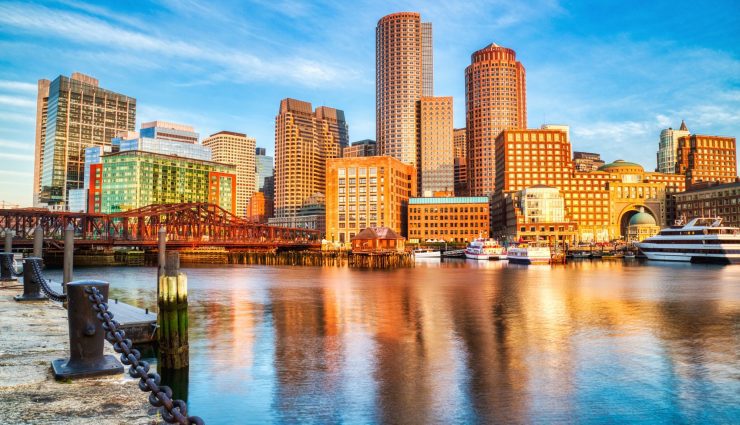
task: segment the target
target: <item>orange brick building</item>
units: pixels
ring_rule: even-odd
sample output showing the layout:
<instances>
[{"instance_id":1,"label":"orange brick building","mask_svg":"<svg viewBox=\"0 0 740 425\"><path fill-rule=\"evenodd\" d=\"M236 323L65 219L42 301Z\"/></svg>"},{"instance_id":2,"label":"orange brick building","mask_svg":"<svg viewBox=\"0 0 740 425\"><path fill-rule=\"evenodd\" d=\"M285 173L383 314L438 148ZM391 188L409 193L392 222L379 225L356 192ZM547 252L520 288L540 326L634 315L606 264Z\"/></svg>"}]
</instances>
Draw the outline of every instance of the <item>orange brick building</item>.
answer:
<instances>
[{"instance_id":1,"label":"orange brick building","mask_svg":"<svg viewBox=\"0 0 740 425\"><path fill-rule=\"evenodd\" d=\"M737 176L736 139L731 137L698 135L694 134L687 137L679 137L678 144L676 166L676 172L685 175L687 187L699 182L710 182L729 183L734 182Z\"/></svg>"},{"instance_id":2,"label":"orange brick building","mask_svg":"<svg viewBox=\"0 0 740 425\"><path fill-rule=\"evenodd\" d=\"M469 242L479 237L487 238L489 234L489 197L421 197L410 199L408 209L408 237L410 242L423 242L427 240L442 240L450 242Z\"/></svg>"},{"instance_id":3,"label":"orange brick building","mask_svg":"<svg viewBox=\"0 0 740 425\"><path fill-rule=\"evenodd\" d=\"M352 238L367 227L387 227L403 235L407 235L407 207L409 198L415 194L417 189L416 171L414 167L389 156L338 158L327 160L326 191L326 240L348 244Z\"/></svg>"},{"instance_id":4,"label":"orange brick building","mask_svg":"<svg viewBox=\"0 0 740 425\"><path fill-rule=\"evenodd\" d=\"M494 192L496 171L494 153L495 141L501 131L507 129L522 129L527 127L526 106L526 79L524 66L516 60L516 54L514 50L493 44L471 54L471 64L465 69L466 100L467 156L467 173L469 194L475 196L491 196Z\"/></svg>"},{"instance_id":5,"label":"orange brick building","mask_svg":"<svg viewBox=\"0 0 740 425\"><path fill-rule=\"evenodd\" d=\"M455 187L454 191L457 196L463 196L467 194L467 156L466 152L467 148L466 137L467 129L465 128L453 129L454 159L454 173Z\"/></svg>"},{"instance_id":6,"label":"orange brick building","mask_svg":"<svg viewBox=\"0 0 740 425\"><path fill-rule=\"evenodd\" d=\"M254 192L249 200L247 210L247 220L259 223L267 223L269 218L273 216L274 212L274 204L272 199L265 196L264 192Z\"/></svg>"},{"instance_id":7,"label":"orange brick building","mask_svg":"<svg viewBox=\"0 0 740 425\"><path fill-rule=\"evenodd\" d=\"M604 165L594 172L575 172L571 156L571 147L565 132L561 130L528 129L524 130L505 130L496 138L496 193L493 200L492 225L493 234L511 239L516 239L522 222L517 194L524 189L539 185L557 188L563 196L565 209L565 221L576 223L578 227L578 241L607 241L620 238L625 235L629 219L642 208L652 215L661 226L672 223L671 199L673 194L683 191L685 187L682 175L647 172L640 165L619 160Z\"/></svg>"}]
</instances>

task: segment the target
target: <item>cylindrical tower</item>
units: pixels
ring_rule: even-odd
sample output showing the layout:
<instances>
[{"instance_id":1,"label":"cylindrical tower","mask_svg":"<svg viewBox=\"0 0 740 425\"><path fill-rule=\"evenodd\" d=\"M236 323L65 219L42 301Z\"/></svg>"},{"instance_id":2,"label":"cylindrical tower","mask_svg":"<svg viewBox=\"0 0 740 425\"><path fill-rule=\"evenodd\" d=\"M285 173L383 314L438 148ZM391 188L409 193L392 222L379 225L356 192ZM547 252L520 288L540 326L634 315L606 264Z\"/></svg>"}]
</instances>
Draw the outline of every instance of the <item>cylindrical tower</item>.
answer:
<instances>
[{"instance_id":1,"label":"cylindrical tower","mask_svg":"<svg viewBox=\"0 0 740 425\"><path fill-rule=\"evenodd\" d=\"M491 196L495 189L495 139L503 129L525 129L527 125L526 120L526 86L524 66L516 60L516 54L514 50L493 44L471 54L471 64L465 69L466 97L467 154L467 166L468 186L471 196Z\"/></svg>"},{"instance_id":2,"label":"cylindrical tower","mask_svg":"<svg viewBox=\"0 0 740 425\"><path fill-rule=\"evenodd\" d=\"M423 95L423 67L422 25L419 12L400 12L385 16L379 20L376 29L376 135L379 154L395 157L405 163L416 165L416 103Z\"/></svg>"}]
</instances>

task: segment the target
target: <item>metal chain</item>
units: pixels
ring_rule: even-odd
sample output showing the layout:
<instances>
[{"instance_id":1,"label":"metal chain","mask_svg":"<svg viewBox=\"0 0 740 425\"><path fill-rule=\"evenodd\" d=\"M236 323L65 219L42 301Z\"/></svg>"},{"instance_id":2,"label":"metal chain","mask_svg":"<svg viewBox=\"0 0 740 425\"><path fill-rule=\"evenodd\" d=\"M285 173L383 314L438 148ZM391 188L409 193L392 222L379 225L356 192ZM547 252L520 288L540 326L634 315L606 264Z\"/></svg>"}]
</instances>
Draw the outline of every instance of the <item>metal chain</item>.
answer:
<instances>
[{"instance_id":1,"label":"metal chain","mask_svg":"<svg viewBox=\"0 0 740 425\"><path fill-rule=\"evenodd\" d=\"M34 261L26 261L32 264L32 271L34 274L34 276L39 284L42 291L47 297L53 301L60 302L67 302L67 294L55 292L50 286L51 280L46 280L43 276L39 266L38 262Z\"/></svg>"},{"instance_id":2,"label":"metal chain","mask_svg":"<svg viewBox=\"0 0 740 425\"><path fill-rule=\"evenodd\" d=\"M121 354L120 359L124 365L130 365L129 374L134 378L140 378L139 387L143 392L150 392L148 399L151 405L160 408L163 419L168 423L186 425L204 425L205 423L199 416L187 416L187 404L181 400L173 400L171 387L160 385L161 377L155 372L149 372L149 363L141 359L140 351L132 348L132 341L126 338L123 330L118 329L119 323L113 319L113 314L108 310L108 306L98 288L93 286L85 288L86 292L98 319L102 322L102 327L106 331L105 338L112 344L115 351Z\"/></svg>"},{"instance_id":3,"label":"metal chain","mask_svg":"<svg viewBox=\"0 0 740 425\"><path fill-rule=\"evenodd\" d=\"M7 256L3 256L6 264L5 265L6 269L10 271L11 275L18 277L22 276L24 274L21 272L16 272L15 269L13 260L11 256L9 255L5 255Z\"/></svg>"}]
</instances>

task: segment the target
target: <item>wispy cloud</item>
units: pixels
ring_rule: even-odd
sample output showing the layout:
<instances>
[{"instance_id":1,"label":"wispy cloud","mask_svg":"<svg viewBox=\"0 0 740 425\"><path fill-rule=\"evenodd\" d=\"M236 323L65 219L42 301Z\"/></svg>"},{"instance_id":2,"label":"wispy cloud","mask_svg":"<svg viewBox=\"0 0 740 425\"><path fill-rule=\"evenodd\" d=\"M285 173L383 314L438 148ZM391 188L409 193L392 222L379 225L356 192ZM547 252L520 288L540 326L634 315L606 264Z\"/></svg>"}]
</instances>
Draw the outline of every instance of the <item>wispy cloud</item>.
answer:
<instances>
[{"instance_id":1,"label":"wispy cloud","mask_svg":"<svg viewBox=\"0 0 740 425\"><path fill-rule=\"evenodd\" d=\"M33 161L35 157L31 154L19 154L3 152L0 152L0 159L4 159L14 161Z\"/></svg>"},{"instance_id":2,"label":"wispy cloud","mask_svg":"<svg viewBox=\"0 0 740 425\"><path fill-rule=\"evenodd\" d=\"M36 93L37 89L37 85L31 83L20 81L4 80L0 80L0 90L17 92Z\"/></svg>"},{"instance_id":3,"label":"wispy cloud","mask_svg":"<svg viewBox=\"0 0 740 425\"><path fill-rule=\"evenodd\" d=\"M34 98L16 96L4 95L0 94L0 105L6 105L17 108L36 108L36 102Z\"/></svg>"},{"instance_id":4,"label":"wispy cloud","mask_svg":"<svg viewBox=\"0 0 740 425\"><path fill-rule=\"evenodd\" d=\"M202 45L193 42L132 30L95 17L31 4L8 3L0 5L0 22L19 32L61 37L70 41L86 45L102 45L124 51L148 52L175 59L200 63L209 63L217 67L211 75L239 82L261 80L314 86L330 82L335 83L346 83L354 78L357 73L351 69L321 61L293 55L286 57L282 55L267 57L243 50L238 50L217 44Z\"/></svg>"},{"instance_id":5,"label":"wispy cloud","mask_svg":"<svg viewBox=\"0 0 740 425\"><path fill-rule=\"evenodd\" d=\"M18 150L28 151L32 151L36 148L33 141L27 142L16 141L10 140L0 140L0 147Z\"/></svg>"}]
</instances>

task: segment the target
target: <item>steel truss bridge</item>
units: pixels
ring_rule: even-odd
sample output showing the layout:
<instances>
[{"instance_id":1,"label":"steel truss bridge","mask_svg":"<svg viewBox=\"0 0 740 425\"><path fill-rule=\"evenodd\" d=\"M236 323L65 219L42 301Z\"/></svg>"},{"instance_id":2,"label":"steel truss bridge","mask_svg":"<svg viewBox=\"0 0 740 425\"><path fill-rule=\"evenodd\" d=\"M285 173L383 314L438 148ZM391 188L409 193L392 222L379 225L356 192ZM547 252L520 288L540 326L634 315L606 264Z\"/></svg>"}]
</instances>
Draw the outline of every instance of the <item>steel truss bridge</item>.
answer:
<instances>
[{"instance_id":1,"label":"steel truss bridge","mask_svg":"<svg viewBox=\"0 0 740 425\"><path fill-rule=\"evenodd\" d=\"M229 248L273 248L296 249L320 247L319 232L315 230L272 226L251 222L236 216L216 205L205 203L180 203L175 204L152 205L129 211L111 214L52 211L40 208L0 209L0 229L9 229L15 233L13 245L19 247L31 246L36 227L40 225L46 242L54 245L63 243L65 229L71 224L75 231L75 246L120 246L153 247L157 245L158 231L163 226L167 229L167 248L214 246L221 246Z\"/></svg>"}]
</instances>

